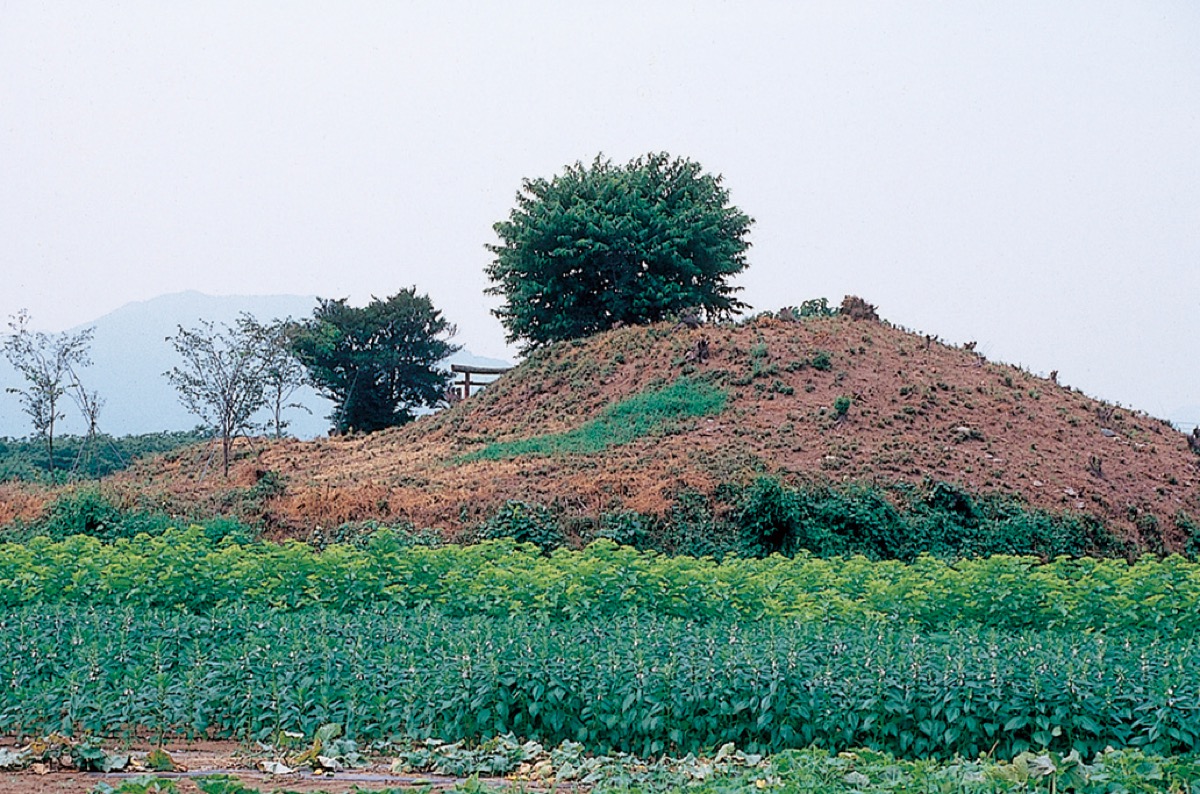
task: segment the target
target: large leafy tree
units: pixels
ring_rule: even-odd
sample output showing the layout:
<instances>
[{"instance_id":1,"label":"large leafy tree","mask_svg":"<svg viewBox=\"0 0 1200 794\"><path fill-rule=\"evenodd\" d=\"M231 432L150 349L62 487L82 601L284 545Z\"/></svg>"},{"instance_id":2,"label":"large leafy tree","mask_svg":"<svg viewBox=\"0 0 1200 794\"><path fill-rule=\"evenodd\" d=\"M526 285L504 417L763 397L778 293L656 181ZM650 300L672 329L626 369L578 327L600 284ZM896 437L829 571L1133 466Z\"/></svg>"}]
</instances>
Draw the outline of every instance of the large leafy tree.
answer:
<instances>
[{"instance_id":1,"label":"large leafy tree","mask_svg":"<svg viewBox=\"0 0 1200 794\"><path fill-rule=\"evenodd\" d=\"M599 156L589 165L577 163L550 179L525 180L509 218L493 226L502 243L487 246L496 257L486 270L494 285L487 292L504 297L504 303L496 312L512 340L530 349L561 340L584 336L622 324L657 322L687 311L699 311L711 317L729 316L745 307L727 281L746 267L747 236L753 220L731 204L720 176L707 175L696 162L659 153L645 155L621 166Z\"/></svg>"},{"instance_id":2,"label":"large leafy tree","mask_svg":"<svg viewBox=\"0 0 1200 794\"><path fill-rule=\"evenodd\" d=\"M307 369L311 381L336 403L331 419L338 432L360 431L369 432L406 423L414 418L417 406L434 406L445 397L450 374L439 365L460 347L446 341L456 330L433 305L428 296L416 294L415 287L402 290L386 300L374 299L363 308L348 306L346 299L321 299L312 319L300 324L292 338L292 348Z\"/></svg>"}]
</instances>

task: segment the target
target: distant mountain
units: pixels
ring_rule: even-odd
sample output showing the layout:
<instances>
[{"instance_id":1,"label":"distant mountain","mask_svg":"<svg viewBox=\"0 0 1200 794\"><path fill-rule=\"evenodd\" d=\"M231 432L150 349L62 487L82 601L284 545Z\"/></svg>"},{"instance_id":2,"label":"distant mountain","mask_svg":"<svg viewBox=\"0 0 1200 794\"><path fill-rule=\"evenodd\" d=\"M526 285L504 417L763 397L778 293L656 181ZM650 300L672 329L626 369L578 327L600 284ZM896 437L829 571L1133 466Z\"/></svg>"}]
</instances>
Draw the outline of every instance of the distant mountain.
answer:
<instances>
[{"instance_id":1,"label":"distant mountain","mask_svg":"<svg viewBox=\"0 0 1200 794\"><path fill-rule=\"evenodd\" d=\"M261 321L290 317L300 319L311 315L318 299L311 296L212 296L189 290L129 304L70 331L95 326L91 355L94 365L82 372L86 387L97 390L106 403L100 415L100 430L115 435L189 429L197 425L197 418L185 411L164 373L178 364L178 356L167 338L175 333L178 326L193 327L202 319L220 323L232 323L241 312L249 312ZM30 434L29 418L22 410L18 398L5 389L23 385L19 375L0 356L0 437L20 438ZM296 399L312 412L294 409L288 413L292 432L302 438L312 438L327 433L332 404L311 389L304 389ZM448 362L488 367L509 366L511 362L475 356L465 349L452 357ZM67 405L68 418L60 432L75 433L85 430L72 405Z\"/></svg>"}]
</instances>

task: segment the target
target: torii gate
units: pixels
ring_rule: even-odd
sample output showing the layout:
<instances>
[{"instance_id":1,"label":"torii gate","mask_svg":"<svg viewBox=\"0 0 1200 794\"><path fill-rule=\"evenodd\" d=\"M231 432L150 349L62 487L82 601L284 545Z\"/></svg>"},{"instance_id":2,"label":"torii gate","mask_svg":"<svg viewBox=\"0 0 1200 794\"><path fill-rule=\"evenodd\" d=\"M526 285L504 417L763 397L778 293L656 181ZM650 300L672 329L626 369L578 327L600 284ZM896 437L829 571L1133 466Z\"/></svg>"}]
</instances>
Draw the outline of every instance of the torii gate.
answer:
<instances>
[{"instance_id":1,"label":"torii gate","mask_svg":"<svg viewBox=\"0 0 1200 794\"><path fill-rule=\"evenodd\" d=\"M495 378L485 381L472 381L471 375L478 375L499 376L508 371L511 367L482 367L458 364L452 364L451 372L462 377L454 382L451 390L455 401L466 399L472 395L472 388L481 388L493 382Z\"/></svg>"}]
</instances>

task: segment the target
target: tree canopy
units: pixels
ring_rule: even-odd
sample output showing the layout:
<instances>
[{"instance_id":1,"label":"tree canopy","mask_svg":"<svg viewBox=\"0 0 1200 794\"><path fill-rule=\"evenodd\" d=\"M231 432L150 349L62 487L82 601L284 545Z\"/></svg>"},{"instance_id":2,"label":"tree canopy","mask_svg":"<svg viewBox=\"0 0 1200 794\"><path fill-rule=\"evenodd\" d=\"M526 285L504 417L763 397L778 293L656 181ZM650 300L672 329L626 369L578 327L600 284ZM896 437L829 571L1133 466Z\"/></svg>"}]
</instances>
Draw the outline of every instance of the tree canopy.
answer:
<instances>
[{"instance_id":1,"label":"tree canopy","mask_svg":"<svg viewBox=\"0 0 1200 794\"><path fill-rule=\"evenodd\" d=\"M386 300L375 298L362 309L347 305L346 299L320 299L313 317L299 325L292 338L292 348L308 371L311 382L336 403L331 419L337 432L359 431L370 432L413 420L415 407L433 406L445 398L450 376L439 364L460 348L446 341L456 330L433 305L428 296L416 294L415 287L402 290Z\"/></svg>"},{"instance_id":2,"label":"tree canopy","mask_svg":"<svg viewBox=\"0 0 1200 794\"><path fill-rule=\"evenodd\" d=\"M487 247L496 257L486 270L494 284L487 292L504 297L504 304L494 312L506 329L509 341L522 343L528 349L605 330L619 324L640 324L664 320L686 311L699 311L711 317L729 316L744 308L727 279L746 268L747 235L753 220L731 204L720 177L704 173L698 163L659 153L646 155L620 166L599 155L589 166L579 162L550 179L525 180L509 218L493 226L502 243Z\"/></svg>"}]
</instances>

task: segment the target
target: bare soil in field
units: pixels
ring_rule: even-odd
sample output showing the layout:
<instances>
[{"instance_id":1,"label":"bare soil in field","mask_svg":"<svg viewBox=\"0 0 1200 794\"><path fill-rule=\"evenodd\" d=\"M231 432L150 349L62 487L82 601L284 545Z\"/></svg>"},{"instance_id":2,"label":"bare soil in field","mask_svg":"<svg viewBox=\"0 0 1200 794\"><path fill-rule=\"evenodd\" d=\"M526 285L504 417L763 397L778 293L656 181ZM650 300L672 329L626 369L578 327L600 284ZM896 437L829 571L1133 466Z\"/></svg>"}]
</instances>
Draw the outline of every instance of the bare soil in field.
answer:
<instances>
[{"instance_id":1,"label":"bare soil in field","mask_svg":"<svg viewBox=\"0 0 1200 794\"><path fill-rule=\"evenodd\" d=\"M174 779L181 794L198 794L200 790L191 779L199 776L221 774L233 775L246 785L264 793L277 791L340 794L356 791L374 791L387 788L418 787L429 786L436 790L454 786L458 779L427 775L393 774L389 771L391 759L380 758L366 767L335 774L316 775L309 772L280 775L269 775L256 769L258 762L272 758L260 752L252 752L234 742L205 741L167 744L164 748L181 769L176 772L153 773L137 772L114 774L88 773L57 766L0 772L0 794L90 794L102 782L116 788L123 780L145 774ZM130 753L136 758L143 758L153 745L134 744L127 747L107 747L111 752ZM11 748L14 743L11 739L0 739L0 747Z\"/></svg>"},{"instance_id":2,"label":"bare soil in field","mask_svg":"<svg viewBox=\"0 0 1200 794\"><path fill-rule=\"evenodd\" d=\"M1184 434L1145 413L1095 400L1062 383L886 323L838 317L797 321L765 317L744 324L675 330L668 325L620 329L539 352L475 397L404 427L365 436L242 444L229 479L222 478L203 448L141 463L104 486L127 506L162 508L184 517L222 512L263 520L273 536L305 537L352 520L405 521L458 537L509 498L553 504L567 518L623 510L662 514L683 489L713 494L721 483L745 483L766 472L792 483L954 483L972 492L1016 495L1031 507L1093 515L1144 549L1179 550L1185 540L1175 521L1181 511L1200 517L1200 468ZM685 375L707 379L730 394L725 410L598 453L465 461L463 457L492 443L567 431L593 418L607 406ZM48 493L11 486L0 491L0 524L8 515L35 516ZM850 409L838 417L838 398L849 398ZM707 340L707 360L695 355L701 339Z\"/></svg>"}]
</instances>

